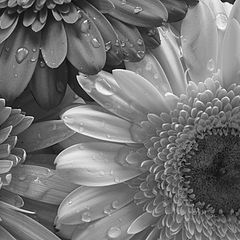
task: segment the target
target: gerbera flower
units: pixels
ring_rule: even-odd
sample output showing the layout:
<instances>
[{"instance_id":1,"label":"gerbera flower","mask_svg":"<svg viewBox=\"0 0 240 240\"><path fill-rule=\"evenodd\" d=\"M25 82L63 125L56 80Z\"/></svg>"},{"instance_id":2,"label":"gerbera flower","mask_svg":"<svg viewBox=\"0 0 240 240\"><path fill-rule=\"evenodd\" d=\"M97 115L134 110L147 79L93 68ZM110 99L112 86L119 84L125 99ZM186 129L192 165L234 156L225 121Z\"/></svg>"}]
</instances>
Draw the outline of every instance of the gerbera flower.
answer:
<instances>
[{"instance_id":1,"label":"gerbera flower","mask_svg":"<svg viewBox=\"0 0 240 240\"><path fill-rule=\"evenodd\" d=\"M26 153L24 149L16 146L17 142L17 135L24 133L33 121L33 117L27 116L19 109L14 109L5 106L5 100L0 98L0 174L0 220L1 218L0 227L0 233L1 239L20 239L24 240L28 239L37 240L35 239L48 240L50 239L55 240L59 240L59 238L43 226L24 214L35 214L31 211L22 209L24 202L21 196L16 193L16 188L11 185L12 180L16 182L16 179L21 182L27 175L32 177L32 180L36 180L38 176L40 181L41 175L38 175L40 168L32 165L24 166L23 163L26 157ZM30 189L30 185L25 181L26 186L25 190L34 191ZM26 171L26 169L31 170L31 175ZM36 189L35 193L41 191ZM45 190L50 190L49 188L45 188ZM62 180L61 185L65 182ZM42 170L42 175L43 175L43 168ZM54 195L51 192L50 195ZM33 188L34 184L31 185Z\"/></svg>"},{"instance_id":2,"label":"gerbera flower","mask_svg":"<svg viewBox=\"0 0 240 240\"><path fill-rule=\"evenodd\" d=\"M240 140L239 116L240 103L239 66L240 0L236 1L232 9L229 4L224 4L219 1L204 0L190 10L182 23L180 48L170 31L159 30L163 37L163 45L147 55L140 63L126 63L126 68L131 70L115 70L111 73L101 72L94 76L78 75L78 81L88 94L100 104L85 105L69 108L61 116L67 126L79 133L90 137L86 141L74 145L62 151L56 158L57 170L67 179L81 186L68 195L59 207L56 223L62 234L74 240L117 239L146 240L184 240L188 239L205 240L240 240L239 209L239 146Z\"/></svg>"},{"instance_id":3,"label":"gerbera flower","mask_svg":"<svg viewBox=\"0 0 240 240\"><path fill-rule=\"evenodd\" d=\"M48 109L54 107L60 102L64 95L67 83L72 87L76 88L75 77L71 79L71 72L75 70L88 74L95 74L101 70L105 64L107 55L108 63L119 64L122 60L127 58L132 61L137 61L143 59L145 52L145 46L143 38L140 33L145 36L144 39L152 45L160 44L156 32L152 28L159 26L165 21L177 21L185 16L188 7L185 1L173 1L168 0L160 1L156 0L144 1L121 1L113 0L109 1L45 0L3 0L0 5L0 38L1 50L0 64L1 74L0 95L10 102L20 95L29 83L32 93L41 107ZM141 27L140 32L136 26Z\"/></svg>"}]
</instances>

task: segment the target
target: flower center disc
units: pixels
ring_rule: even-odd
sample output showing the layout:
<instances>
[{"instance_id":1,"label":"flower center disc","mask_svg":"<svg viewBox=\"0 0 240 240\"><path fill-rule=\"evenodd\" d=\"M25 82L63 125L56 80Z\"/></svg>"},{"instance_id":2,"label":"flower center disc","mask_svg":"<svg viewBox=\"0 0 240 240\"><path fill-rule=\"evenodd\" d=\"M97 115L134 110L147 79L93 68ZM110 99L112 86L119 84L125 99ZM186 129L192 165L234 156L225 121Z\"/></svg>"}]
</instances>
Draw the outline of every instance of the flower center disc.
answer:
<instances>
[{"instance_id":1,"label":"flower center disc","mask_svg":"<svg viewBox=\"0 0 240 240\"><path fill-rule=\"evenodd\" d=\"M193 151L193 156L188 161L189 166L188 167L191 171L187 174L190 181L189 189L193 189L194 196L193 203L201 203L202 207L202 210L206 210L210 208L216 213L224 214L225 216L230 214L237 213L240 208L240 137L236 135L231 135L231 129L219 129L219 132L218 130L212 135L206 134L203 139L196 139L197 145L198 145L197 150Z\"/></svg>"}]
</instances>

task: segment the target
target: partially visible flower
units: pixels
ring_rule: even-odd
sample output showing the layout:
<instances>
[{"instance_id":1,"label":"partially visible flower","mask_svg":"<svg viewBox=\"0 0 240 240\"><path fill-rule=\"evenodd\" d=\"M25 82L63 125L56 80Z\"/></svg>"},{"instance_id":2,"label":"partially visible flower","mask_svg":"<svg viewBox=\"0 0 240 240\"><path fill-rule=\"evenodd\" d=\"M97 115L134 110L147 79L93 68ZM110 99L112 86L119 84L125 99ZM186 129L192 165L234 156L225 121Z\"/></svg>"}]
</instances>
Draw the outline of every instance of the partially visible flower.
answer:
<instances>
[{"instance_id":1,"label":"partially visible flower","mask_svg":"<svg viewBox=\"0 0 240 240\"><path fill-rule=\"evenodd\" d=\"M240 0L236 1L229 15L229 5L224 5L218 0L203 0L195 7L190 9L182 24L181 35L181 50L169 31L160 31L165 41L165 47L161 46L146 56L141 62L125 65L132 70L114 70L111 74L103 71L94 76L78 75L78 81L88 94L100 104L85 105L69 108L62 114L62 118L67 126L79 133L89 137L84 141L71 146L60 153L55 160L58 172L68 180L81 186L68 195L60 205L56 221L57 227L63 235L74 240L117 239L146 240L184 240L188 239L205 240L240 240L240 209L239 171L240 120L239 49L240 27Z\"/></svg>"},{"instance_id":2,"label":"partially visible flower","mask_svg":"<svg viewBox=\"0 0 240 240\"><path fill-rule=\"evenodd\" d=\"M20 95L29 83L32 93L41 107L47 109L52 108L59 104L63 97L68 83L71 87L76 88L74 70L87 74L95 74L103 68L106 62L115 65L120 64L124 58L133 61L139 61L144 57L145 51L144 41L137 27L142 27L142 33L151 46L159 43L157 32L151 29L168 20L175 21L184 17L187 10L187 4L183 1L164 0L163 3L157 0L139 1L132 0L124 1L111 0L106 1L84 0L80 1L74 0L3 0L0 5L0 42L1 46L0 67L1 71L0 86L0 95L10 102ZM81 93L81 89L74 89L77 93ZM114 17L109 23L110 15Z\"/></svg>"},{"instance_id":3,"label":"partially visible flower","mask_svg":"<svg viewBox=\"0 0 240 240\"><path fill-rule=\"evenodd\" d=\"M40 224L25 214L34 214L34 212L22 209L24 202L21 196L16 193L16 188L11 187L12 181L22 181L27 177L24 170L27 166L23 165L26 157L26 153L24 149L16 146L17 142L17 136L25 131L31 124L33 120L33 117L27 116L19 109L14 109L5 106L5 100L0 98L0 189L0 233L1 239L15 239L24 240L28 239L34 240L38 239L45 240L60 240L58 237ZM38 176L38 168L32 167L32 175L29 177ZM30 186L27 184L25 190ZM30 188L29 191L33 191ZM36 189L35 191L41 191Z\"/></svg>"}]
</instances>

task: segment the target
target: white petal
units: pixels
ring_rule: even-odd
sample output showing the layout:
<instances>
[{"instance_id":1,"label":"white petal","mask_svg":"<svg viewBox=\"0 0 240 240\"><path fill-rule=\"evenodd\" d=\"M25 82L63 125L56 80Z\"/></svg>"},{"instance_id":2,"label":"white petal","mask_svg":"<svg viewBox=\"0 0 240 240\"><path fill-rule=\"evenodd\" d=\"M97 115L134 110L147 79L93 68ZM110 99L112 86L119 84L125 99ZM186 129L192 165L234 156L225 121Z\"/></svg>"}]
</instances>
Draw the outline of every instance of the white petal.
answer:
<instances>
[{"instance_id":1,"label":"white petal","mask_svg":"<svg viewBox=\"0 0 240 240\"><path fill-rule=\"evenodd\" d=\"M11 170L12 175L12 179L10 185L4 187L4 188L22 196L23 196L40 201L53 204L59 204L72 190L76 188L76 185L70 183L65 181L64 179L59 176L55 170L51 170L43 167L31 165L19 165Z\"/></svg>"},{"instance_id":2,"label":"white petal","mask_svg":"<svg viewBox=\"0 0 240 240\"><path fill-rule=\"evenodd\" d=\"M0 159L0 174L2 174L6 173L10 171L13 165L13 162L9 160L4 160Z\"/></svg>"},{"instance_id":3,"label":"white petal","mask_svg":"<svg viewBox=\"0 0 240 240\"><path fill-rule=\"evenodd\" d=\"M172 90L164 71L160 64L151 52L145 54L145 56L142 60L138 62L134 62L126 61L125 63L126 69L136 72L147 80L163 95L167 92L172 92Z\"/></svg>"},{"instance_id":4,"label":"white petal","mask_svg":"<svg viewBox=\"0 0 240 240\"><path fill-rule=\"evenodd\" d=\"M159 28L159 33L161 37L161 45L158 47L152 50L151 51L156 58L159 62L163 69L166 75L172 89L173 93L179 96L180 94L185 93L186 89L186 82L184 76L184 71L183 67L179 58L179 52L176 52L176 46L173 42L172 37L163 33L163 29Z\"/></svg>"},{"instance_id":5,"label":"white petal","mask_svg":"<svg viewBox=\"0 0 240 240\"><path fill-rule=\"evenodd\" d=\"M60 240L59 238L47 229L37 222L23 214L15 211L3 208L0 209L1 215L1 225L5 228L19 240Z\"/></svg>"},{"instance_id":6,"label":"white petal","mask_svg":"<svg viewBox=\"0 0 240 240\"><path fill-rule=\"evenodd\" d=\"M125 92L120 89L115 80L112 74L104 71L100 71L97 75L92 75L86 76L82 74L78 75L77 78L79 83L82 87L92 98L106 109L115 114L132 122L137 122L142 120L146 118L146 110L141 106L139 102L135 102L132 104L131 96L127 95Z\"/></svg>"},{"instance_id":7,"label":"white petal","mask_svg":"<svg viewBox=\"0 0 240 240\"><path fill-rule=\"evenodd\" d=\"M169 111L168 107L163 95L158 92L156 88L149 82L138 74L134 72L127 70L119 69L115 69L112 71L115 79L117 83L125 94L131 97L132 101L132 104L137 103L137 102L141 104L142 107L146 109L147 113L154 113L159 114L162 112Z\"/></svg>"},{"instance_id":8,"label":"white petal","mask_svg":"<svg viewBox=\"0 0 240 240\"><path fill-rule=\"evenodd\" d=\"M223 47L222 66L222 70L223 84L226 88L232 84L235 83L239 84L240 80L240 71L239 73L240 65L240 50L239 46L240 42L240 25L238 21L233 18L233 19L229 20L229 21L225 35L223 41Z\"/></svg>"},{"instance_id":9,"label":"white petal","mask_svg":"<svg viewBox=\"0 0 240 240\"><path fill-rule=\"evenodd\" d=\"M183 19L182 24L181 33L182 37L181 39L184 59L188 69L189 67L189 73L191 80L197 82L204 81L207 77L211 76L213 71L216 71L216 61L218 44L217 43L217 28L214 16L212 12L209 8L204 2L200 1L194 8L189 8L186 17Z\"/></svg>"},{"instance_id":10,"label":"white petal","mask_svg":"<svg viewBox=\"0 0 240 240\"><path fill-rule=\"evenodd\" d=\"M89 105L83 105L85 106L80 106L69 109L63 113L62 118L67 126L75 131L88 136L107 141L134 143L134 141L131 135L131 130L132 124L126 120L122 119L107 112L99 106Z\"/></svg>"},{"instance_id":11,"label":"white petal","mask_svg":"<svg viewBox=\"0 0 240 240\"><path fill-rule=\"evenodd\" d=\"M127 231L129 235L130 234L135 234L142 231L146 228L150 226L155 222L157 221L157 218L153 217L152 214L145 212L132 222Z\"/></svg>"},{"instance_id":12,"label":"white petal","mask_svg":"<svg viewBox=\"0 0 240 240\"><path fill-rule=\"evenodd\" d=\"M127 184L119 184L114 186L96 187L81 187L75 190L66 197L60 205L58 210L58 214L57 223L66 224L76 224L84 222L90 222L95 220L112 214L133 200L133 197L136 191L130 188L129 188Z\"/></svg>"},{"instance_id":13,"label":"white petal","mask_svg":"<svg viewBox=\"0 0 240 240\"><path fill-rule=\"evenodd\" d=\"M100 186L116 184L130 179L142 173L142 169L131 164L127 163L127 156L136 150L136 148L114 143L102 142L93 142L89 143L84 143L75 145L61 152L57 157L55 161L58 165L56 167L60 175L69 181L77 184L89 186Z\"/></svg>"},{"instance_id":14,"label":"white petal","mask_svg":"<svg viewBox=\"0 0 240 240\"><path fill-rule=\"evenodd\" d=\"M73 235L72 240L85 240L108 239L123 240L121 239L127 240L131 238L131 235L127 234L127 230L132 221L133 221L141 214L142 210L142 208L135 205L135 203L132 203L109 216L97 221L89 226L88 228L84 230L80 229L81 230L76 230Z\"/></svg>"}]
</instances>

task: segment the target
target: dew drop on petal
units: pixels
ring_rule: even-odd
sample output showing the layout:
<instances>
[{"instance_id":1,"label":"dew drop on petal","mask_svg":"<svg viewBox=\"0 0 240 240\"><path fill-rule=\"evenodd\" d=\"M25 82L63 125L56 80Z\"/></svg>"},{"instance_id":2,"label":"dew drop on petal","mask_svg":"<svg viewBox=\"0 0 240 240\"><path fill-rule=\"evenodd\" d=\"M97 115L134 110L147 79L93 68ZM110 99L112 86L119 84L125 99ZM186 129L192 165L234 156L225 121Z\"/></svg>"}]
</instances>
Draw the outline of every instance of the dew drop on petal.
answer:
<instances>
[{"instance_id":1,"label":"dew drop on petal","mask_svg":"<svg viewBox=\"0 0 240 240\"><path fill-rule=\"evenodd\" d=\"M88 33L88 32L90 28L90 22L87 18L87 20L85 20L82 22L80 30L84 33Z\"/></svg>"},{"instance_id":2,"label":"dew drop on petal","mask_svg":"<svg viewBox=\"0 0 240 240\"><path fill-rule=\"evenodd\" d=\"M40 61L40 63L39 63L41 68L44 68L46 65L44 61Z\"/></svg>"},{"instance_id":3,"label":"dew drop on petal","mask_svg":"<svg viewBox=\"0 0 240 240\"><path fill-rule=\"evenodd\" d=\"M134 9L134 13L137 14L143 11L142 7L136 6Z\"/></svg>"},{"instance_id":4,"label":"dew drop on petal","mask_svg":"<svg viewBox=\"0 0 240 240\"><path fill-rule=\"evenodd\" d=\"M79 77L81 82L81 84L84 89L87 93L90 93L94 87L93 81L92 81L85 75L80 73Z\"/></svg>"},{"instance_id":5,"label":"dew drop on petal","mask_svg":"<svg viewBox=\"0 0 240 240\"><path fill-rule=\"evenodd\" d=\"M109 41L105 43L105 51L107 52L111 49L112 45L111 41Z\"/></svg>"},{"instance_id":6,"label":"dew drop on petal","mask_svg":"<svg viewBox=\"0 0 240 240\"><path fill-rule=\"evenodd\" d=\"M116 200L112 202L112 206L114 209L118 209L120 204L121 203L117 200Z\"/></svg>"},{"instance_id":7,"label":"dew drop on petal","mask_svg":"<svg viewBox=\"0 0 240 240\"><path fill-rule=\"evenodd\" d=\"M143 51L139 51L141 50L137 51L137 56L140 60L141 59L145 56L145 52Z\"/></svg>"},{"instance_id":8,"label":"dew drop on petal","mask_svg":"<svg viewBox=\"0 0 240 240\"><path fill-rule=\"evenodd\" d=\"M105 95L109 96L113 94L113 90L110 84L105 80L101 78L98 78L95 83L95 87L98 92L104 95Z\"/></svg>"},{"instance_id":9,"label":"dew drop on petal","mask_svg":"<svg viewBox=\"0 0 240 240\"><path fill-rule=\"evenodd\" d=\"M137 44L140 46L142 46L144 42L143 41L140 37L137 41Z\"/></svg>"},{"instance_id":10,"label":"dew drop on petal","mask_svg":"<svg viewBox=\"0 0 240 240\"><path fill-rule=\"evenodd\" d=\"M222 13L218 13L216 16L216 24L218 29L223 31L225 30L227 25L228 19L226 15Z\"/></svg>"},{"instance_id":11,"label":"dew drop on petal","mask_svg":"<svg viewBox=\"0 0 240 240\"><path fill-rule=\"evenodd\" d=\"M207 68L210 72L214 71L215 67L215 63L213 59L210 59L207 64Z\"/></svg>"},{"instance_id":12,"label":"dew drop on petal","mask_svg":"<svg viewBox=\"0 0 240 240\"><path fill-rule=\"evenodd\" d=\"M110 206L106 206L105 208L104 206L104 211L103 212L107 215L111 215L112 211L113 211Z\"/></svg>"},{"instance_id":13,"label":"dew drop on petal","mask_svg":"<svg viewBox=\"0 0 240 240\"><path fill-rule=\"evenodd\" d=\"M116 227L112 227L108 230L107 234L110 239L114 239L120 237L121 233L122 233L120 228Z\"/></svg>"},{"instance_id":14,"label":"dew drop on petal","mask_svg":"<svg viewBox=\"0 0 240 240\"><path fill-rule=\"evenodd\" d=\"M26 175L21 175L18 177L19 181L24 181L26 179Z\"/></svg>"},{"instance_id":15,"label":"dew drop on petal","mask_svg":"<svg viewBox=\"0 0 240 240\"><path fill-rule=\"evenodd\" d=\"M126 0L122 0L121 2L123 5L127 3L127 1Z\"/></svg>"},{"instance_id":16,"label":"dew drop on petal","mask_svg":"<svg viewBox=\"0 0 240 240\"><path fill-rule=\"evenodd\" d=\"M85 222L91 222L91 215L89 211L85 212L84 212L81 217L82 221Z\"/></svg>"},{"instance_id":17,"label":"dew drop on petal","mask_svg":"<svg viewBox=\"0 0 240 240\"><path fill-rule=\"evenodd\" d=\"M22 47L18 49L17 50L15 56L15 58L18 64L21 64L27 57L29 53L29 50L27 48L23 47Z\"/></svg>"},{"instance_id":18,"label":"dew drop on petal","mask_svg":"<svg viewBox=\"0 0 240 240\"><path fill-rule=\"evenodd\" d=\"M99 48L101 45L98 39L96 38L92 38L91 43L94 48Z\"/></svg>"}]
</instances>

